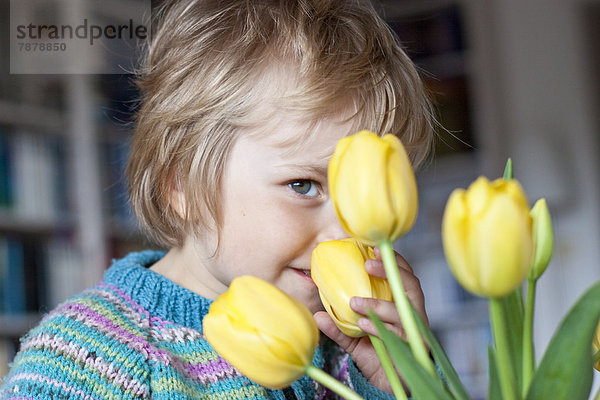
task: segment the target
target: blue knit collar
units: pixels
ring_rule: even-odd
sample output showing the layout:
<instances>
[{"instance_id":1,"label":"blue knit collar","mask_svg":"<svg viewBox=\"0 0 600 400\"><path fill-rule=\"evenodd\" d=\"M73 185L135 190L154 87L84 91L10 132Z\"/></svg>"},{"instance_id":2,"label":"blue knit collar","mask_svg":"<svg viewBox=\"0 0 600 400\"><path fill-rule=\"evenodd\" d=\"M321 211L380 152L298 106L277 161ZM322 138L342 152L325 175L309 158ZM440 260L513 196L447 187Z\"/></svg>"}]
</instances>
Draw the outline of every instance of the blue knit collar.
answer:
<instances>
[{"instance_id":1,"label":"blue knit collar","mask_svg":"<svg viewBox=\"0 0 600 400\"><path fill-rule=\"evenodd\" d=\"M118 287L152 315L172 322L179 325L197 330L202 332L202 319L208 312L212 300L208 299L180 286L148 268L162 258L166 253L161 251L146 250L139 252L131 253L119 260L115 260L110 268L105 273L104 278L105 282Z\"/></svg>"}]
</instances>

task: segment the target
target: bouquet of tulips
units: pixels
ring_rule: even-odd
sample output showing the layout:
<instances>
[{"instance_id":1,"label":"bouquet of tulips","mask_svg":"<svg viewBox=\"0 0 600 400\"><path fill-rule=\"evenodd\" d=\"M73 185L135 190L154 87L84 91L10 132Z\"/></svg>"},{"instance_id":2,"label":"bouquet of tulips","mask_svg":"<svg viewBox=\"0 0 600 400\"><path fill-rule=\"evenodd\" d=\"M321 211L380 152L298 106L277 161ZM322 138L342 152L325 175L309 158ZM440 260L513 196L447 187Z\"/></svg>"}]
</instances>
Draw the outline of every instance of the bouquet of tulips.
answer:
<instances>
[{"instance_id":1,"label":"bouquet of tulips","mask_svg":"<svg viewBox=\"0 0 600 400\"><path fill-rule=\"evenodd\" d=\"M538 200L531 210L521 185L512 177L512 166L509 160L503 177L492 182L481 176L467 190L455 189L447 202L442 224L443 247L450 268L459 283L471 293L488 298L494 343L489 346L489 399L521 400L583 400L589 397L593 376L592 365L600 366L600 341L595 335L600 315L600 282L585 293L566 316L551 341L540 363L536 363L533 348L533 319L536 284L552 257L553 234L550 216L545 200ZM329 166L329 192L341 223L352 238L322 243L313 251L311 273L325 308L341 331L352 337L364 336L357 323L359 316L348 305L352 296L371 297L394 301L406 334L406 340L389 331L374 314L369 314L380 335L370 337L397 399L407 399L406 387L414 399L464 400L470 397L438 341L410 303L405 293L391 244L412 229L417 213L418 195L413 171L404 148L396 136L388 135L381 138L371 132L363 131L339 141ZM216 351L249 378L264 386L276 389L285 387L306 374L347 399L361 399L358 395L311 364L320 333L311 313L299 302L270 284L253 277L235 278L227 292L214 302L204 322L205 335ZM364 269L365 260L374 258L373 245L380 249L387 280L368 275ZM254 310L269 309L272 303L286 312L274 318L266 313L262 319Z\"/></svg>"}]
</instances>

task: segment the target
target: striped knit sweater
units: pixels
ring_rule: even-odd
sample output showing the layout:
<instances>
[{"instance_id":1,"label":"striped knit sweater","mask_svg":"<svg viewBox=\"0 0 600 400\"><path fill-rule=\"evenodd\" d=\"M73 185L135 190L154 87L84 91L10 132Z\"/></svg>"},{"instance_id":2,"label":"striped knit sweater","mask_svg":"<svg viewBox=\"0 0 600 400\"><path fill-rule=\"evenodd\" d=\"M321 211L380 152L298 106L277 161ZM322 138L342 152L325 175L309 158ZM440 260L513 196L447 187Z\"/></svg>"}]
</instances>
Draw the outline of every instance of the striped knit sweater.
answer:
<instances>
[{"instance_id":1,"label":"striped knit sweater","mask_svg":"<svg viewBox=\"0 0 600 400\"><path fill-rule=\"evenodd\" d=\"M330 399L337 398L321 386L305 376L284 390L272 390L259 386L242 375L218 355L206 341L202 332L202 320L208 311L211 301L179 286L147 268L163 256L163 252L146 251L131 254L113 264L100 284L67 301L45 316L41 323L22 339L21 346L8 375L0 388L0 400L119 399ZM368 399L393 399L389 395L370 385L354 365L347 354L328 339L322 339L313 361L316 366L324 369Z\"/></svg>"}]
</instances>

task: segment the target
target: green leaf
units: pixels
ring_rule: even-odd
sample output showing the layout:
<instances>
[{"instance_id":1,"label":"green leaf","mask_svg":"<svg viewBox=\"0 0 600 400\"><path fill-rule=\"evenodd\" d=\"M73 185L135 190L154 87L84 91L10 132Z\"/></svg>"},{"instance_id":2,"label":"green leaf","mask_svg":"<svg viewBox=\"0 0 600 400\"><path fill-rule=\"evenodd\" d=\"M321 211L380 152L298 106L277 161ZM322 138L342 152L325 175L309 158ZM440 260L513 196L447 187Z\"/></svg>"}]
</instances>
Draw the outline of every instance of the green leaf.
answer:
<instances>
[{"instance_id":1,"label":"green leaf","mask_svg":"<svg viewBox=\"0 0 600 400\"><path fill-rule=\"evenodd\" d=\"M487 400L502 400L502 396L501 389L499 382L499 378L497 368L497 363L494 350L492 346L488 346L488 356L489 372L488 395Z\"/></svg>"},{"instance_id":2,"label":"green leaf","mask_svg":"<svg viewBox=\"0 0 600 400\"><path fill-rule=\"evenodd\" d=\"M447 356L444 350L433 334L430 328L423 320L417 311L413 308L412 308L420 333L429 347L434 359L441 371L442 375L446 381L449 388L455 399L468 400L469 396L460 379L456 371Z\"/></svg>"},{"instance_id":3,"label":"green leaf","mask_svg":"<svg viewBox=\"0 0 600 400\"><path fill-rule=\"evenodd\" d=\"M593 376L591 343L597 328L600 312L600 282L598 282L584 294L566 316L552 339L534 376L526 400L587 400L591 389Z\"/></svg>"},{"instance_id":4,"label":"green leaf","mask_svg":"<svg viewBox=\"0 0 600 400\"><path fill-rule=\"evenodd\" d=\"M513 179L513 174L512 159L510 158L508 158L503 175L504 179L508 180Z\"/></svg>"},{"instance_id":5,"label":"green leaf","mask_svg":"<svg viewBox=\"0 0 600 400\"><path fill-rule=\"evenodd\" d=\"M412 353L408 344L398 336L386 329L384 325L378 317L369 311L369 318L373 321L377 328L381 339L384 343L397 370L410 389L413 399L422 400L453 400L452 396L447 392L441 379L438 375L432 375L425 370L417 361Z\"/></svg>"},{"instance_id":6,"label":"green leaf","mask_svg":"<svg viewBox=\"0 0 600 400\"><path fill-rule=\"evenodd\" d=\"M522 388L522 373L523 367L522 363L523 356L522 351L524 316L524 308L523 301L522 290L519 286L515 291L501 299L503 311L507 322L506 326L509 350L512 368L517 379L517 387Z\"/></svg>"}]
</instances>

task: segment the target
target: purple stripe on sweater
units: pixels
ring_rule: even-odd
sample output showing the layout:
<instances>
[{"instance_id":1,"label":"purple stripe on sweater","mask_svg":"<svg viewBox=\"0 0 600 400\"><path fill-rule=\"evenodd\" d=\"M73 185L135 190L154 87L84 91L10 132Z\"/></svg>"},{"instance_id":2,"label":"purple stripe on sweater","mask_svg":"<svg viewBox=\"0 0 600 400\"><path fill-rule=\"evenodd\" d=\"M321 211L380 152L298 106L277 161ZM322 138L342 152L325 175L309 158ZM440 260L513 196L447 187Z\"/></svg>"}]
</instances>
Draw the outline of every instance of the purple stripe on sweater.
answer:
<instances>
[{"instance_id":1,"label":"purple stripe on sweater","mask_svg":"<svg viewBox=\"0 0 600 400\"><path fill-rule=\"evenodd\" d=\"M136 303L129 297L129 300L120 298L111 292L118 292L117 288L104 284L100 284L97 286L101 286L105 289L102 290L95 288L86 289L82 294L96 297L100 297L115 305L123 313L137 323L142 321L140 313L148 319L149 319L149 313ZM59 314L73 302L78 302L77 297L68 303L64 303L51 311L45 316L44 321L52 318L55 314ZM128 296L124 293L121 293L126 297ZM135 313L134 309L139 312Z\"/></svg>"},{"instance_id":2,"label":"purple stripe on sweater","mask_svg":"<svg viewBox=\"0 0 600 400\"><path fill-rule=\"evenodd\" d=\"M169 353L158 349L150 344L144 339L129 332L113 323L113 321L89 307L79 303L68 303L60 308L64 311L70 311L72 317L91 326L100 329L108 335L116 339L120 342L135 350L146 358L158 361L166 365L174 365L182 366L180 361L175 358Z\"/></svg>"},{"instance_id":3,"label":"purple stripe on sweater","mask_svg":"<svg viewBox=\"0 0 600 400\"><path fill-rule=\"evenodd\" d=\"M145 314L141 314L133 309L135 302L132 301L128 302L110 289L110 287L107 287L103 290L89 290L87 294L103 298L115 306L122 314L133 322L139 327L146 329L153 325L156 329L150 329L149 332L154 339L162 340L166 340L170 342L187 342L201 340L205 339L203 334L198 331L191 328L177 327L173 327L173 323L168 321L166 322L157 317L148 317L147 313L142 308L141 311ZM171 327L166 327L167 322ZM159 321L153 324L152 321Z\"/></svg>"},{"instance_id":4,"label":"purple stripe on sweater","mask_svg":"<svg viewBox=\"0 0 600 400\"><path fill-rule=\"evenodd\" d=\"M105 289L103 290L89 290L87 294L104 299L116 307L125 316L132 320L136 324L141 327L146 328L150 326L149 320L147 315L136 311L131 304L130 304L116 293L110 290Z\"/></svg>"},{"instance_id":5,"label":"purple stripe on sweater","mask_svg":"<svg viewBox=\"0 0 600 400\"><path fill-rule=\"evenodd\" d=\"M151 316L149 312L136 302L126 293L117 287L106 283L102 282L96 287L107 289L116 293L123 298L123 300L127 303L133 308L140 313L146 316L153 325L159 325L160 327L164 327L164 325L169 322L161 318L155 316Z\"/></svg>"},{"instance_id":6,"label":"purple stripe on sweater","mask_svg":"<svg viewBox=\"0 0 600 400\"><path fill-rule=\"evenodd\" d=\"M241 373L222 358L218 358L218 359L204 363L200 363L188 365L186 369L189 375L200 381L202 384L215 383L226 378L230 378L238 376L241 376Z\"/></svg>"}]
</instances>

